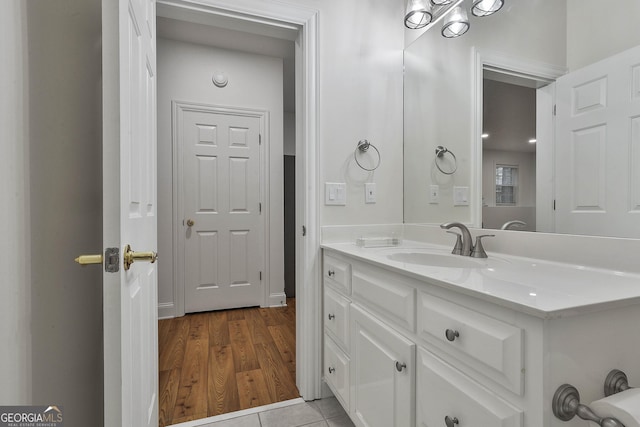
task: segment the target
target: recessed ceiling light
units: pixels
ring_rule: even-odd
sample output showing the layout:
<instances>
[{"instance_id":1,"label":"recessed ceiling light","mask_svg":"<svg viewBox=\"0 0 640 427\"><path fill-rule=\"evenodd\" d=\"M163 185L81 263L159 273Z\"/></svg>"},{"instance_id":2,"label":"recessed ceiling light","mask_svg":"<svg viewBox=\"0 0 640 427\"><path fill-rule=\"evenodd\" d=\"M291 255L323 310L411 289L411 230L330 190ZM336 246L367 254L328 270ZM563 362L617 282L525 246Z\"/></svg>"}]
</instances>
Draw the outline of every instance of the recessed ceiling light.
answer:
<instances>
[{"instance_id":1,"label":"recessed ceiling light","mask_svg":"<svg viewBox=\"0 0 640 427\"><path fill-rule=\"evenodd\" d=\"M489 134L487 133L483 133L481 136L481 138L485 139L489 137Z\"/></svg>"},{"instance_id":2,"label":"recessed ceiling light","mask_svg":"<svg viewBox=\"0 0 640 427\"><path fill-rule=\"evenodd\" d=\"M536 143L538 141L534 138L533 138L528 141L528 142L532 144Z\"/></svg>"}]
</instances>

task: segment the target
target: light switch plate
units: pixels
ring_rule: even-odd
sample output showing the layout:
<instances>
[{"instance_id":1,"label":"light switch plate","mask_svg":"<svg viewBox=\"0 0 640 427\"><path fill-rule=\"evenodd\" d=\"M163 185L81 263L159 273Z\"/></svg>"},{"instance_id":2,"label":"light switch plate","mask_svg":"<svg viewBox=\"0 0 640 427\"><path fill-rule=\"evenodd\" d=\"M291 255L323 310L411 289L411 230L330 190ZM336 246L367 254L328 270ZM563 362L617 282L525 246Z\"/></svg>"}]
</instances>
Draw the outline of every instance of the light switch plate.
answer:
<instances>
[{"instance_id":1,"label":"light switch plate","mask_svg":"<svg viewBox=\"0 0 640 427\"><path fill-rule=\"evenodd\" d=\"M365 183L365 203L370 204L376 203L377 199L376 184L374 183Z\"/></svg>"},{"instance_id":2,"label":"light switch plate","mask_svg":"<svg viewBox=\"0 0 640 427\"><path fill-rule=\"evenodd\" d=\"M429 203L432 204L438 204L439 202L439 185L430 185L429 194Z\"/></svg>"},{"instance_id":3,"label":"light switch plate","mask_svg":"<svg viewBox=\"0 0 640 427\"><path fill-rule=\"evenodd\" d=\"M325 182L325 205L346 205L346 183L333 183Z\"/></svg>"},{"instance_id":4,"label":"light switch plate","mask_svg":"<svg viewBox=\"0 0 640 427\"><path fill-rule=\"evenodd\" d=\"M469 187L455 187L454 185L453 190L454 206L469 206Z\"/></svg>"}]
</instances>

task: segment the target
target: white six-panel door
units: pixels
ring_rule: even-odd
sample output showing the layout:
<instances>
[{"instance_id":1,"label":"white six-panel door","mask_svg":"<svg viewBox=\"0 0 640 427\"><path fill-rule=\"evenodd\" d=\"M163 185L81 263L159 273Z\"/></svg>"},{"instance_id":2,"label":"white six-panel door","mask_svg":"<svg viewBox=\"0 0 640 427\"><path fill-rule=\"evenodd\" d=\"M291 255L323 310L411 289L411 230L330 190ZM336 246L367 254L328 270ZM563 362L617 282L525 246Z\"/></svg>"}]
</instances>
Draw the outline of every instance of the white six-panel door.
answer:
<instances>
[{"instance_id":1,"label":"white six-panel door","mask_svg":"<svg viewBox=\"0 0 640 427\"><path fill-rule=\"evenodd\" d=\"M158 422L157 270L157 263L135 262L128 271L123 268L123 248L128 244L137 252L157 251L156 140L156 101L155 0L103 0L103 241L105 246L120 249L120 270L116 273L104 272L104 333L105 427L156 427Z\"/></svg>"},{"instance_id":2,"label":"white six-panel door","mask_svg":"<svg viewBox=\"0 0 640 427\"><path fill-rule=\"evenodd\" d=\"M557 80L556 155L555 163L556 209L556 233L584 234L587 229L591 235L640 238L640 47L636 47L565 75Z\"/></svg>"},{"instance_id":3,"label":"white six-panel door","mask_svg":"<svg viewBox=\"0 0 640 427\"><path fill-rule=\"evenodd\" d=\"M263 169L260 140L262 116L258 113L201 105L173 103L177 122L177 144L182 154L182 172L181 195L183 215L184 269L185 291L185 312L194 312L261 305L263 301L262 276L264 272L264 222L262 212L266 209L261 205L262 173Z\"/></svg>"}]
</instances>

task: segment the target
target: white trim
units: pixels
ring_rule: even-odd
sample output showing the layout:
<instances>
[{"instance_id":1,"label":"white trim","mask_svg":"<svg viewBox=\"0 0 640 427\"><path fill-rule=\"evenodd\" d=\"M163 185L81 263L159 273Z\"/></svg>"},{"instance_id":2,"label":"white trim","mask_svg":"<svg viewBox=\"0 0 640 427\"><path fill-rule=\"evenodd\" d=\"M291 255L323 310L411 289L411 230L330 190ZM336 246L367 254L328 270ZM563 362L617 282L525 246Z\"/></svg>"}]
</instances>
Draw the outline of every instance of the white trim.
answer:
<instances>
[{"instance_id":1,"label":"white trim","mask_svg":"<svg viewBox=\"0 0 640 427\"><path fill-rule=\"evenodd\" d=\"M166 319L170 319L176 317L175 314L175 306L173 302L169 303L159 303L158 306L158 319L161 320Z\"/></svg>"},{"instance_id":2,"label":"white trim","mask_svg":"<svg viewBox=\"0 0 640 427\"><path fill-rule=\"evenodd\" d=\"M272 404L249 408L244 410L223 414L193 421L189 421L177 424L172 424L171 427L208 427L214 423L233 419L241 417L273 410L295 405L305 403L303 399L299 398L278 402Z\"/></svg>"},{"instance_id":3,"label":"white trim","mask_svg":"<svg viewBox=\"0 0 640 427\"><path fill-rule=\"evenodd\" d=\"M566 73L566 68L522 58L515 57L498 52L487 50L480 51L474 47L471 51L472 59L472 70L471 74L472 80L472 101L470 146L471 160L471 175L472 189L470 197L470 224L474 227L481 227L482 223L482 148L481 135L483 125L482 121L483 113L483 70L487 68L499 72L523 77L543 83L550 83Z\"/></svg>"},{"instance_id":4,"label":"white trim","mask_svg":"<svg viewBox=\"0 0 640 427\"><path fill-rule=\"evenodd\" d=\"M269 185L270 181L269 126L269 112L264 110L216 105L172 100L172 139L173 161L173 220L174 252L173 256L174 272L174 301L181 301L176 307L180 317L186 313L185 300L185 265L184 251L186 243L185 239L184 226L180 220L186 218L184 210L184 198L182 188L184 181L184 142L180 136L182 132L183 113L187 111L240 116L256 118L260 120L259 134L264 136L259 148L260 182L259 199L263 206L260 218L260 233L261 259L259 269L264 272L261 283L261 306L266 307L270 305L270 241L271 229L276 224L271 224L269 212L270 200Z\"/></svg>"},{"instance_id":5,"label":"white trim","mask_svg":"<svg viewBox=\"0 0 640 427\"><path fill-rule=\"evenodd\" d=\"M236 18L271 25L293 24L300 27L296 41L296 145L297 149L296 164L296 297L297 313L296 342L297 374L296 383L302 397L306 400L313 400L321 395L321 326L320 264L319 185L320 160L319 155L319 33L319 10L299 5L292 2L257 0L159 0L158 4L197 9L204 13L222 14ZM303 224L307 231L306 237L302 237L301 231Z\"/></svg>"}]
</instances>

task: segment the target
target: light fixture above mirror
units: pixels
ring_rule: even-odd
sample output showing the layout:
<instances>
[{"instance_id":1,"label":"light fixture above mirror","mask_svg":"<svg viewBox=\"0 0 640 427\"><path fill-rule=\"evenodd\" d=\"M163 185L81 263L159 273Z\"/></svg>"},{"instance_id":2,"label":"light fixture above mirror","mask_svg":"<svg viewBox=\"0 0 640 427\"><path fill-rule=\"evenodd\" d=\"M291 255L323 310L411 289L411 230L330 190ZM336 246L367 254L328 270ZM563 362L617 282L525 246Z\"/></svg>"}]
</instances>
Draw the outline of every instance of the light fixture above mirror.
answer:
<instances>
[{"instance_id":1,"label":"light fixture above mirror","mask_svg":"<svg viewBox=\"0 0 640 427\"><path fill-rule=\"evenodd\" d=\"M410 29L419 29L434 25L434 24L444 17L444 21L441 33L445 38L456 38L466 33L470 27L470 23L468 17L467 8L464 4L465 0L408 0L405 16L405 26ZM504 0L468 0L470 3L470 10L474 16L481 17L489 16L502 8L504 4Z\"/></svg>"}]
</instances>

